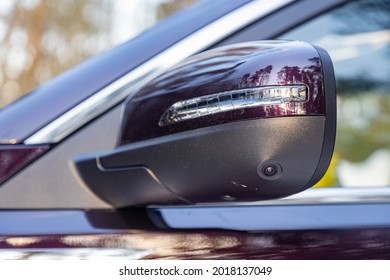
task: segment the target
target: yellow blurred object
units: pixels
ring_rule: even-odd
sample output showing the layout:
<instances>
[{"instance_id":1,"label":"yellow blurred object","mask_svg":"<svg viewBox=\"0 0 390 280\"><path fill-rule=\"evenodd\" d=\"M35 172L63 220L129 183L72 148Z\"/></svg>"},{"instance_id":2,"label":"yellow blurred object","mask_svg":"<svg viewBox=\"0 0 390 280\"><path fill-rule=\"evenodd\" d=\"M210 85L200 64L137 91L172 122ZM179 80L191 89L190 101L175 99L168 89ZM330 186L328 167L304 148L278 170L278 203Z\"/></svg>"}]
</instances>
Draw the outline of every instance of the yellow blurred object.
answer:
<instances>
[{"instance_id":1,"label":"yellow blurred object","mask_svg":"<svg viewBox=\"0 0 390 280\"><path fill-rule=\"evenodd\" d=\"M337 173L337 167L339 159L338 153L334 153L331 160L330 164L325 174L320 180L319 182L312 187L315 188L319 188L330 187L334 186L338 184Z\"/></svg>"}]
</instances>

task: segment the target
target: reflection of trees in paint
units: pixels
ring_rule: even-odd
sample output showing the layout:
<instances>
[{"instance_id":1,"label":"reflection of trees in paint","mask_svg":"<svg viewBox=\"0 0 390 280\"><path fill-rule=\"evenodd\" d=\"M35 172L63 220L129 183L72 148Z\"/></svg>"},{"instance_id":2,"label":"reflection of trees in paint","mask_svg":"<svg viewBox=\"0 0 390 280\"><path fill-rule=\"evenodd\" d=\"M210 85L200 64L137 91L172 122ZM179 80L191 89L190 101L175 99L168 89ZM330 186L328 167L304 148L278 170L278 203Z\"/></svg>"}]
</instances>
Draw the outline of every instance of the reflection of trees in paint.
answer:
<instances>
[{"instance_id":1,"label":"reflection of trees in paint","mask_svg":"<svg viewBox=\"0 0 390 280\"><path fill-rule=\"evenodd\" d=\"M297 66L284 66L277 74L278 84L304 84L308 86L309 90L310 99L311 101L307 103L302 105L303 109L314 113L323 113L323 105L325 101L324 98L322 79L321 65L319 57L315 57L308 59L310 64L302 68Z\"/></svg>"},{"instance_id":2,"label":"reflection of trees in paint","mask_svg":"<svg viewBox=\"0 0 390 280\"><path fill-rule=\"evenodd\" d=\"M252 75L248 73L243 76L241 80L240 85L241 88L258 86L267 85L273 68L272 65L269 65L264 68L258 70L253 74Z\"/></svg>"},{"instance_id":3,"label":"reflection of trees in paint","mask_svg":"<svg viewBox=\"0 0 390 280\"><path fill-rule=\"evenodd\" d=\"M278 105L271 105L255 109L261 111L260 115L269 116L297 115L302 114L324 114L324 95L323 91L321 65L319 56L308 59L308 65L303 67L299 66L285 66L279 70L276 74L271 73L275 68L271 65L267 65L266 67L256 70L253 74L249 73L243 75L239 84L239 88L247 88L270 85L269 81L272 75L276 76L277 84L281 85L288 84L304 84L309 88L310 100L306 103L289 103Z\"/></svg>"}]
</instances>

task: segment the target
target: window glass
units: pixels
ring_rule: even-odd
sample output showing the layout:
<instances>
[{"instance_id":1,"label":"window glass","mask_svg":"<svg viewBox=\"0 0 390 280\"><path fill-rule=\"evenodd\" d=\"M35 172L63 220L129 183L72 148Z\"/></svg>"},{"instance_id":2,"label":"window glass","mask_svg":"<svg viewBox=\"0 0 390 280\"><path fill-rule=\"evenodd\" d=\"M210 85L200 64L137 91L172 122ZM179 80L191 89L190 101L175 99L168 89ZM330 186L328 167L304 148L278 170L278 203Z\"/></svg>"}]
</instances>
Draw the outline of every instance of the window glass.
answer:
<instances>
[{"instance_id":1,"label":"window glass","mask_svg":"<svg viewBox=\"0 0 390 280\"><path fill-rule=\"evenodd\" d=\"M165 17L195 2L196 0L82 0L0 0L0 109L54 76L79 63L87 58L125 41L136 35Z\"/></svg>"},{"instance_id":2,"label":"window glass","mask_svg":"<svg viewBox=\"0 0 390 280\"><path fill-rule=\"evenodd\" d=\"M317 186L371 187L390 186L390 19L390 2L386 0L362 0L349 3L312 20L278 37L282 39L302 40L322 47L328 51L334 63L337 85L338 116L336 144L335 150L331 165L327 173Z\"/></svg>"}]
</instances>

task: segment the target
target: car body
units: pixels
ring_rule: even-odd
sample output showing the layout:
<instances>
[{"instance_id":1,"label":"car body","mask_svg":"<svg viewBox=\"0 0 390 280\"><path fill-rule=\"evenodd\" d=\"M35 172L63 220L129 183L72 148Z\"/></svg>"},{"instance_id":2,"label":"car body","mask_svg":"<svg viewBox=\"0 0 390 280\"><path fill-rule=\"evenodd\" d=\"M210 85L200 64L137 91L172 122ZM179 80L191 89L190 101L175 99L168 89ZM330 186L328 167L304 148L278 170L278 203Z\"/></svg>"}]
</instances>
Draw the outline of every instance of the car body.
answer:
<instances>
[{"instance_id":1,"label":"car body","mask_svg":"<svg viewBox=\"0 0 390 280\"><path fill-rule=\"evenodd\" d=\"M234 1L214 0L201 2L169 18L132 40L85 62L37 88L30 94L0 111L0 157L3 165L0 174L0 249L0 258L69 257L88 258L96 256L124 257L128 258L243 259L384 259L390 258L390 188L370 186L366 188L339 188L314 189L283 199L236 205L226 204L221 206L203 205L180 207L171 207L156 205L144 208L114 209L84 186L76 174L72 162L77 155L112 149L116 146L120 128L123 101L160 74L187 57L215 47L247 41L276 39L322 15L349 5L348 1L340 0L319 1L303 0L252 1L244 0Z\"/></svg>"}]
</instances>

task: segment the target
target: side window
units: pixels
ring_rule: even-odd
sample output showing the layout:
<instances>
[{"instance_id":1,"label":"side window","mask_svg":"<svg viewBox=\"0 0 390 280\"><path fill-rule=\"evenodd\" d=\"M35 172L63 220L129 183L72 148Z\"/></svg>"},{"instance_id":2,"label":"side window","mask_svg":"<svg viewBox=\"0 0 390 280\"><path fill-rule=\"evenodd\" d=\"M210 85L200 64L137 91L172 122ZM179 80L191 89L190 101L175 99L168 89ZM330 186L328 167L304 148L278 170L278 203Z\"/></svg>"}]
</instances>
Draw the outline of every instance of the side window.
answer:
<instances>
[{"instance_id":1,"label":"side window","mask_svg":"<svg viewBox=\"0 0 390 280\"><path fill-rule=\"evenodd\" d=\"M390 6L388 0L360 0L351 2L312 20L280 36L280 39L302 40L322 47L328 51L333 60L337 82L338 122L335 152L330 168L322 180L318 183L317 187L333 186L354 187L367 187L390 186L390 19Z\"/></svg>"}]
</instances>

